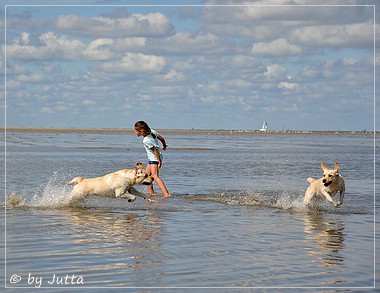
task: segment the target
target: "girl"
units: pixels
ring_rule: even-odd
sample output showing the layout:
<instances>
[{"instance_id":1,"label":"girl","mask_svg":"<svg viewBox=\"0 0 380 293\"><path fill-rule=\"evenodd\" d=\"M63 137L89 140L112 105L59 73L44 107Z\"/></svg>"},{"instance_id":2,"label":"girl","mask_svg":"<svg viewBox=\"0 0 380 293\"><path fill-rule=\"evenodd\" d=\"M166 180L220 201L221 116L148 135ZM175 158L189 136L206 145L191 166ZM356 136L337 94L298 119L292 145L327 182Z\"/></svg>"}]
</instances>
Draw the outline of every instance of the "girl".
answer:
<instances>
[{"instance_id":1,"label":"girl","mask_svg":"<svg viewBox=\"0 0 380 293\"><path fill-rule=\"evenodd\" d=\"M158 141L159 140L161 141L163 150L166 150L167 147L165 139L154 130L150 129L147 123L143 121L137 121L134 126L134 129L137 136L143 136L143 143L147 153L148 161L149 159L148 165L146 169L146 173L150 175L159 186L163 193L163 198L167 198L171 196L162 180L159 176L159 169L161 168L163 156L162 155L162 151ZM150 195L154 195L153 183L148 186L148 191Z\"/></svg>"}]
</instances>

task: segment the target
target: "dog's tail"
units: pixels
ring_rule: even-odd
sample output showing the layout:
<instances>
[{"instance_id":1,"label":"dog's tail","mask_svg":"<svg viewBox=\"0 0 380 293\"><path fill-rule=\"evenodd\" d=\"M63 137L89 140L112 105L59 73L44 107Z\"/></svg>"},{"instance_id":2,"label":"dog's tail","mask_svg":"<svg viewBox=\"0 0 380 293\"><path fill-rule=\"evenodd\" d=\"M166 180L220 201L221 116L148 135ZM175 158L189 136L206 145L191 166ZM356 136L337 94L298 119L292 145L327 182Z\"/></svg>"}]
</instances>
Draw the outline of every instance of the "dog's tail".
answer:
<instances>
[{"instance_id":1,"label":"dog's tail","mask_svg":"<svg viewBox=\"0 0 380 293\"><path fill-rule=\"evenodd\" d=\"M80 177L76 177L67 183L69 184L67 185L71 185L75 183L79 183L85 178Z\"/></svg>"},{"instance_id":2,"label":"dog's tail","mask_svg":"<svg viewBox=\"0 0 380 293\"><path fill-rule=\"evenodd\" d=\"M316 181L316 179L309 177L308 179L307 177L307 181L310 185L311 184L315 181Z\"/></svg>"}]
</instances>

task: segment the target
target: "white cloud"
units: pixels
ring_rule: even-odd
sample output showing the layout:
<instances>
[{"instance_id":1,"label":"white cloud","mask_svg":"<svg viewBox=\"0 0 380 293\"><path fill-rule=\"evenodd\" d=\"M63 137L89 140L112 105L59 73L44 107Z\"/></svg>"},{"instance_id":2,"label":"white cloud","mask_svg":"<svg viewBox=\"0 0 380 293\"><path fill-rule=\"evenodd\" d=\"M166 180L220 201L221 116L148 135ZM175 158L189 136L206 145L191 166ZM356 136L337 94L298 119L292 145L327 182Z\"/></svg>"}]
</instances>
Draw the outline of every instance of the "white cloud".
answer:
<instances>
[{"instance_id":1,"label":"white cloud","mask_svg":"<svg viewBox=\"0 0 380 293\"><path fill-rule=\"evenodd\" d=\"M220 101L220 97L208 95L209 96L202 96L200 99L201 102L203 103L210 104L219 103Z\"/></svg>"},{"instance_id":2,"label":"white cloud","mask_svg":"<svg viewBox=\"0 0 380 293\"><path fill-rule=\"evenodd\" d=\"M286 77L287 73L287 69L284 67L278 64L274 64L267 66L265 73L264 71L264 76L275 79L282 79Z\"/></svg>"},{"instance_id":3,"label":"white cloud","mask_svg":"<svg viewBox=\"0 0 380 293\"><path fill-rule=\"evenodd\" d=\"M233 88L246 89L251 88L252 86L252 84L248 81L241 79L234 79L226 81L226 86Z\"/></svg>"},{"instance_id":4,"label":"white cloud","mask_svg":"<svg viewBox=\"0 0 380 293\"><path fill-rule=\"evenodd\" d=\"M97 103L93 100L91 99L84 99L86 100L82 100L84 101L82 102L84 106L88 106L86 107L92 106Z\"/></svg>"},{"instance_id":5,"label":"white cloud","mask_svg":"<svg viewBox=\"0 0 380 293\"><path fill-rule=\"evenodd\" d=\"M116 62L107 62L100 65L100 68L108 72L115 72L136 73L155 73L159 72L163 69L166 64L165 60L163 57L151 55L146 55L139 53L128 53L123 56L121 60Z\"/></svg>"},{"instance_id":6,"label":"white cloud","mask_svg":"<svg viewBox=\"0 0 380 293\"><path fill-rule=\"evenodd\" d=\"M43 77L41 74L36 73L31 75L22 74L17 77L17 80L21 82L39 82L43 81L44 78Z\"/></svg>"},{"instance_id":7,"label":"white cloud","mask_svg":"<svg viewBox=\"0 0 380 293\"><path fill-rule=\"evenodd\" d=\"M308 46L335 47L351 47L368 48L373 47L373 32L374 28L373 23L367 22L365 23L358 23L343 25L324 25L312 26L296 29L289 34L289 39L295 42Z\"/></svg>"},{"instance_id":8,"label":"white cloud","mask_svg":"<svg viewBox=\"0 0 380 293\"><path fill-rule=\"evenodd\" d=\"M90 59L95 60L107 60L111 58L115 55L111 50L112 46L114 45L114 41L110 39L97 39L93 41L83 50L83 55Z\"/></svg>"},{"instance_id":9,"label":"white cloud","mask_svg":"<svg viewBox=\"0 0 380 293\"><path fill-rule=\"evenodd\" d=\"M343 59L343 64L346 65L354 65L359 61L355 58L345 58L347 59Z\"/></svg>"},{"instance_id":10,"label":"white cloud","mask_svg":"<svg viewBox=\"0 0 380 293\"><path fill-rule=\"evenodd\" d=\"M185 76L183 73L173 69L168 72L168 73L163 76L163 80L169 82L176 82L185 80L186 77Z\"/></svg>"},{"instance_id":11,"label":"white cloud","mask_svg":"<svg viewBox=\"0 0 380 293\"><path fill-rule=\"evenodd\" d=\"M282 56L297 55L301 53L302 53L302 48L299 46L291 44L285 39L281 38L268 43L261 42L257 43L254 44L252 48L252 53L256 55L273 56Z\"/></svg>"},{"instance_id":12,"label":"white cloud","mask_svg":"<svg viewBox=\"0 0 380 293\"><path fill-rule=\"evenodd\" d=\"M179 32L172 36L156 39L151 38L147 42L146 46L154 50L168 54L185 54L187 55L192 54L196 55L203 54L208 54L212 53L214 54L222 52L226 50L225 46L223 46L223 43L219 37L215 35L210 33L206 33L190 34L186 32Z\"/></svg>"},{"instance_id":13,"label":"white cloud","mask_svg":"<svg viewBox=\"0 0 380 293\"><path fill-rule=\"evenodd\" d=\"M15 43L17 44L28 45L30 41L30 33L26 32L22 32L19 37L18 35L14 40Z\"/></svg>"},{"instance_id":14,"label":"white cloud","mask_svg":"<svg viewBox=\"0 0 380 293\"><path fill-rule=\"evenodd\" d=\"M297 90L299 89L299 85L295 83L284 82L280 82L278 85L278 88L288 90Z\"/></svg>"},{"instance_id":15,"label":"white cloud","mask_svg":"<svg viewBox=\"0 0 380 293\"><path fill-rule=\"evenodd\" d=\"M174 33L174 29L169 19L162 13L154 12L156 13L149 13L145 15L141 14L134 14L124 17L117 18L105 17L88 17L77 15L63 15L58 18L56 24L57 29L67 33L83 36L101 37L104 36L116 38L123 37L149 36L154 37L169 35Z\"/></svg>"},{"instance_id":16,"label":"white cloud","mask_svg":"<svg viewBox=\"0 0 380 293\"><path fill-rule=\"evenodd\" d=\"M112 46L115 52L135 51L144 49L146 46L146 38L138 37L132 37L128 38L118 38L112 39L113 41L113 46Z\"/></svg>"},{"instance_id":17,"label":"white cloud","mask_svg":"<svg viewBox=\"0 0 380 293\"><path fill-rule=\"evenodd\" d=\"M7 57L9 58L23 60L103 60L107 60L115 56L111 49L112 44L113 46L113 41L109 39L97 39L93 41L88 45L82 41L75 39L70 39L66 36L58 36L53 32L48 32L40 35L39 39L41 43L40 46L25 45L15 42L7 46Z\"/></svg>"},{"instance_id":18,"label":"white cloud","mask_svg":"<svg viewBox=\"0 0 380 293\"><path fill-rule=\"evenodd\" d=\"M41 46L21 45L17 43L14 43L7 46L7 57L9 58L25 60L25 59L32 60L46 60L53 59L74 60L79 58L83 55L81 53L86 46L83 42L76 40L70 40L64 36L58 37L54 32L42 33L39 38L42 44Z\"/></svg>"}]
</instances>

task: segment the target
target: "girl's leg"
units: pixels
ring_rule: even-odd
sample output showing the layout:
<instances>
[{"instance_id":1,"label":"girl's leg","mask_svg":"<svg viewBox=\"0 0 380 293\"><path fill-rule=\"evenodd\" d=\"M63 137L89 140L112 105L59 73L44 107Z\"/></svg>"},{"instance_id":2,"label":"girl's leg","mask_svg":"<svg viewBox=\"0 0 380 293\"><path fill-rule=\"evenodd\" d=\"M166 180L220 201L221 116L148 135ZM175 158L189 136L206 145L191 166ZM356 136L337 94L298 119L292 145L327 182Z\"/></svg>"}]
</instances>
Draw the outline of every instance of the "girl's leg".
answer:
<instances>
[{"instance_id":1,"label":"girl's leg","mask_svg":"<svg viewBox=\"0 0 380 293\"><path fill-rule=\"evenodd\" d=\"M149 195L152 195L150 196L154 195L154 191L153 184L152 182L149 186L148 184L148 191ZM146 169L146 173L152 177L153 177L151 171L151 166L152 165L148 164Z\"/></svg>"},{"instance_id":2,"label":"girl's leg","mask_svg":"<svg viewBox=\"0 0 380 293\"><path fill-rule=\"evenodd\" d=\"M164 183L159 177L158 165L156 165L152 164L151 166L150 164L150 171L151 176L160 188L161 189L163 193L163 197L167 197L171 196L166 187ZM149 185L148 189L150 187Z\"/></svg>"}]
</instances>

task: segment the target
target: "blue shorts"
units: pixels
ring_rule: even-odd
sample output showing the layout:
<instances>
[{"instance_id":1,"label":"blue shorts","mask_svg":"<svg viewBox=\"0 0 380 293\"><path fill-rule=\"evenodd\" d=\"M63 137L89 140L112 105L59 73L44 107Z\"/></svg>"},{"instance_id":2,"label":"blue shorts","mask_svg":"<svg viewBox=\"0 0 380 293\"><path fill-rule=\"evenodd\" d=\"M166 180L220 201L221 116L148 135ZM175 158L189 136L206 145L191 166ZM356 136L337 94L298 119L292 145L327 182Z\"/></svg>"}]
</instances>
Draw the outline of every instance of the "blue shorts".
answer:
<instances>
[{"instance_id":1,"label":"blue shorts","mask_svg":"<svg viewBox=\"0 0 380 293\"><path fill-rule=\"evenodd\" d=\"M160 163L157 161L149 161L148 164L151 165L157 165Z\"/></svg>"}]
</instances>

